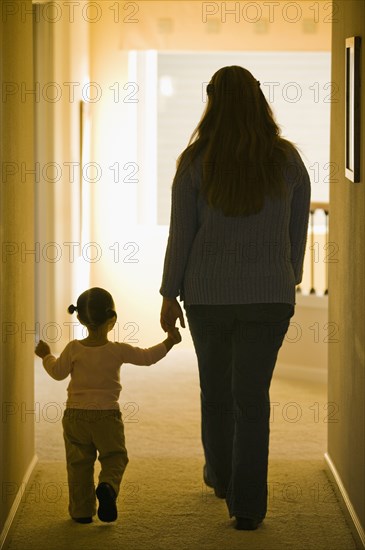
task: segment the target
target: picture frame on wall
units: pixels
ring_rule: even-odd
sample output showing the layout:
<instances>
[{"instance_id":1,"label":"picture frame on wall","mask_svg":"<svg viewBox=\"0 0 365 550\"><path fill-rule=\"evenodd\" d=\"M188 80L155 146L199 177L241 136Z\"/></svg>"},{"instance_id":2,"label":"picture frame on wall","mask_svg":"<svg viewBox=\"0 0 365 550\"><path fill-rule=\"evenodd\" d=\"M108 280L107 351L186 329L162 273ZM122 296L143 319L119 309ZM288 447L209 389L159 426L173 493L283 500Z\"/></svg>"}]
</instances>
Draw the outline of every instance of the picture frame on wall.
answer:
<instances>
[{"instance_id":1,"label":"picture frame on wall","mask_svg":"<svg viewBox=\"0 0 365 550\"><path fill-rule=\"evenodd\" d=\"M346 178L355 183L360 181L360 58L361 38L357 36L346 38L345 45L345 174Z\"/></svg>"}]
</instances>

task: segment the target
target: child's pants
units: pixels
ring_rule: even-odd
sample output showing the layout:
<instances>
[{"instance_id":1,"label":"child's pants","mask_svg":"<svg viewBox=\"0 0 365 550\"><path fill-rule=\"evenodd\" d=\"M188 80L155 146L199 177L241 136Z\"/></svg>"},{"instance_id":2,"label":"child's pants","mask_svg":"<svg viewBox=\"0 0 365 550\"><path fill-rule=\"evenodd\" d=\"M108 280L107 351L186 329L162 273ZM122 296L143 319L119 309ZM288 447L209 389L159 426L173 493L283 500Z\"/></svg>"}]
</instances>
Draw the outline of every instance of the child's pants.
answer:
<instances>
[{"instance_id":1,"label":"child's pants","mask_svg":"<svg viewBox=\"0 0 365 550\"><path fill-rule=\"evenodd\" d=\"M62 420L66 452L69 492L69 512L72 518L90 517L96 514L96 501L94 481L94 464L98 453L98 458L101 464L101 471L99 477L99 483L106 482L110 484L118 495L122 477L128 462L128 456L125 446L124 427L119 409L107 410L66 409Z\"/></svg>"}]
</instances>

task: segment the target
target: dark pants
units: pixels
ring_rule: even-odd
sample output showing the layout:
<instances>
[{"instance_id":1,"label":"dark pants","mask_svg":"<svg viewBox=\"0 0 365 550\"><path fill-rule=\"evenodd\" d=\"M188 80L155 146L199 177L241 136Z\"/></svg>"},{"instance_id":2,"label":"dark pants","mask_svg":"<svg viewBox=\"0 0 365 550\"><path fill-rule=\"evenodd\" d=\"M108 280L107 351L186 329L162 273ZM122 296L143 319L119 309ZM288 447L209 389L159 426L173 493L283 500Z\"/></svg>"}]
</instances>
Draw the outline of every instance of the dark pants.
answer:
<instances>
[{"instance_id":1,"label":"dark pants","mask_svg":"<svg viewBox=\"0 0 365 550\"><path fill-rule=\"evenodd\" d=\"M267 510L267 479L270 411L269 388L278 353L294 312L294 306L283 303L220 305L195 305L185 306L186 313L198 360L201 392L202 440L205 456L207 477L215 489L225 494L230 517L264 518Z\"/></svg>"}]
</instances>

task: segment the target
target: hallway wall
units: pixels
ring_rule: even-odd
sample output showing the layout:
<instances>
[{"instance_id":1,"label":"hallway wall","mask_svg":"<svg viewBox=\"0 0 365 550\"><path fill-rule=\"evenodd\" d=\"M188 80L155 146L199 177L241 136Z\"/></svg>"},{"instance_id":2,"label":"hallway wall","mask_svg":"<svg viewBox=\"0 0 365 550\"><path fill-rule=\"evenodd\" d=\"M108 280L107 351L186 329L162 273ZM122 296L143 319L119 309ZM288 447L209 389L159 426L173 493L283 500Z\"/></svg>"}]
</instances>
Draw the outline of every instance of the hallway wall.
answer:
<instances>
[{"instance_id":1,"label":"hallway wall","mask_svg":"<svg viewBox=\"0 0 365 550\"><path fill-rule=\"evenodd\" d=\"M337 323L339 327L339 341L329 345L328 381L328 401L336 404L339 412L339 423L328 423L328 449L327 460L349 498L360 523L365 544L365 475L364 460L365 440L364 436L365 356L365 324L364 320L365 304L365 165L363 153L361 157L361 182L354 183L345 178L344 156L345 146L344 136L345 120L345 37L362 36L361 62L362 88L364 88L365 66L364 48L365 44L365 1L338 1L339 15L333 26L332 80L338 84L340 92L339 100L332 103L331 129L331 162L337 163L339 176L337 182L331 181L330 200L331 208L329 241L338 244L338 263L329 263L329 322ZM365 137L365 94L362 90L361 107L361 139ZM364 141L360 150L364 152Z\"/></svg>"},{"instance_id":2,"label":"hallway wall","mask_svg":"<svg viewBox=\"0 0 365 550\"><path fill-rule=\"evenodd\" d=\"M81 269L76 244L80 239L79 215L80 165L80 103L85 84L89 81L88 66L89 57L88 24L80 8L70 25L68 10L61 7L61 16L58 22L50 22L55 13L43 3L33 21L31 0L4 4L0 23L1 37L0 60L2 89L0 125L0 154L2 179L0 188L2 261L0 269L2 329L0 375L2 414L0 425L0 478L1 488L0 525L0 548L14 517L26 484L36 461L34 443L34 424L42 413L34 397L34 344L36 335L48 341L56 354L69 340L70 322L76 322L65 311L75 296ZM35 46L38 69L34 74L33 54ZM34 302L35 288L39 300L37 309ZM34 111L37 107L37 127L35 132ZM36 32L40 33L40 40L35 44ZM37 286L34 278L35 266L37 270Z\"/></svg>"},{"instance_id":3,"label":"hallway wall","mask_svg":"<svg viewBox=\"0 0 365 550\"><path fill-rule=\"evenodd\" d=\"M39 260L36 265L36 320L39 325L39 336L49 343L53 352L60 353L70 339L75 337L72 323L77 323L77 319L67 314L67 306L77 298L79 286L88 287L88 280L84 281L81 241L81 168L80 104L89 91L89 58L88 23L84 17L81 7L73 12L72 19L66 8L59 4L58 21L52 22L50 16L52 3L35 4L36 13L34 25L35 67L35 78L41 91L36 105L35 160L40 167L35 189L36 232L34 237L40 249Z\"/></svg>"},{"instance_id":4,"label":"hallway wall","mask_svg":"<svg viewBox=\"0 0 365 550\"><path fill-rule=\"evenodd\" d=\"M3 16L0 21L1 38L0 51L0 79L4 87L0 105L0 157L2 177L0 191L2 258L0 274L2 329L0 367L0 386L2 409L2 416L0 424L0 482L1 492L0 523L0 533L4 532L4 525L14 503L19 497L19 492L31 471L34 464L34 366L34 254L27 254L25 250L34 250L34 214L33 209L34 175L25 171L33 168L33 95L21 95L25 91L33 88L32 37L32 17L28 15L23 21L19 18ZM26 10L31 10L31 0L22 3ZM13 2L13 7L19 7L20 2ZM3 541L0 534L0 547Z\"/></svg>"}]
</instances>

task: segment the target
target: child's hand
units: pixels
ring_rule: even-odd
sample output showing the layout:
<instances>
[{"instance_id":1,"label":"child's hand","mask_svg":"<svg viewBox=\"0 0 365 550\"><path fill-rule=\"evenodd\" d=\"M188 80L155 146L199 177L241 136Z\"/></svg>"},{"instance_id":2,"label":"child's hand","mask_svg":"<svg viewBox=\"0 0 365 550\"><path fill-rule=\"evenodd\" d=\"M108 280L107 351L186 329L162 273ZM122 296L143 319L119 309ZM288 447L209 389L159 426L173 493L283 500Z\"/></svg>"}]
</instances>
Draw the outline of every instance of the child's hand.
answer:
<instances>
[{"instance_id":1,"label":"child's hand","mask_svg":"<svg viewBox=\"0 0 365 550\"><path fill-rule=\"evenodd\" d=\"M45 342L41 340L40 340L35 349L35 351L36 355L42 358L51 353L51 351L49 345Z\"/></svg>"},{"instance_id":2,"label":"child's hand","mask_svg":"<svg viewBox=\"0 0 365 550\"><path fill-rule=\"evenodd\" d=\"M168 338L170 339L176 344L180 342L181 342L182 338L180 334L179 329L176 327L175 327L170 330L168 330Z\"/></svg>"}]
</instances>

